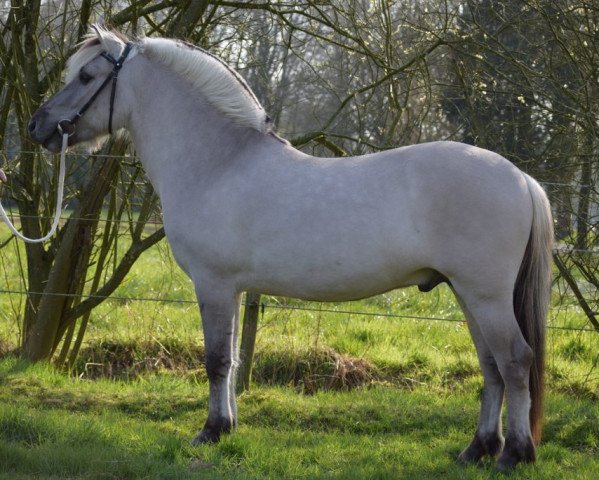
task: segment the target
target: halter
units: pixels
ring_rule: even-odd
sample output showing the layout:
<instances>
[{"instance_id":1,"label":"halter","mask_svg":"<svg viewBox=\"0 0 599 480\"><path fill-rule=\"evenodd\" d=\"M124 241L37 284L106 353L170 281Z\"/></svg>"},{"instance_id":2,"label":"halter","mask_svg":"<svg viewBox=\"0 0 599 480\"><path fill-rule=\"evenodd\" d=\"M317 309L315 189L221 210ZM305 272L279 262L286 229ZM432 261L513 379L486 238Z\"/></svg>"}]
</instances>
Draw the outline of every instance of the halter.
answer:
<instances>
[{"instance_id":1,"label":"halter","mask_svg":"<svg viewBox=\"0 0 599 480\"><path fill-rule=\"evenodd\" d=\"M117 81L119 72L125 60L133 47L133 43L127 43L121 56L116 60L108 52L102 52L100 55L114 65L112 72L106 78L103 82L90 98L76 114L70 119L63 119L58 122L57 130L61 135L66 134L70 136L75 132L75 124L89 108L112 79L112 84L110 100L109 121L109 133L112 134L112 119L113 115Z\"/></svg>"},{"instance_id":2,"label":"halter","mask_svg":"<svg viewBox=\"0 0 599 480\"><path fill-rule=\"evenodd\" d=\"M6 212L0 202L0 216L5 222L13 234L23 241L30 243L41 243L49 239L55 232L58 227L61 211L63 198L65 173L66 153L68 146L68 139L75 131L75 124L89 108L112 78L112 86L110 100L109 133L112 134L112 121L118 74L124 62L132 48L133 44L127 43L123 52L119 59L115 60L110 54L103 52L100 55L114 65L112 72L104 81L83 107L79 110L73 118L60 120L57 125L57 129L62 138L58 185L58 189L55 212L50 230L47 234L40 238L34 239L26 237L17 230L8 217Z\"/></svg>"}]
</instances>

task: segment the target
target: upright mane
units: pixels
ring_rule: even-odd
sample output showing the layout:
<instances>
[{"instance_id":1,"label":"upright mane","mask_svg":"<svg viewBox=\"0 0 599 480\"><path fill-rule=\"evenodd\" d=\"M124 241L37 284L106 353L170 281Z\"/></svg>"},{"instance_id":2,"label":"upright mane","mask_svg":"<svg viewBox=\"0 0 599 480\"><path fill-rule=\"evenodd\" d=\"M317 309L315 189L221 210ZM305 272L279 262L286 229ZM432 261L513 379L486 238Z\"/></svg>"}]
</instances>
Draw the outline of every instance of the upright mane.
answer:
<instances>
[{"instance_id":1,"label":"upright mane","mask_svg":"<svg viewBox=\"0 0 599 480\"><path fill-rule=\"evenodd\" d=\"M271 132L271 122L264 109L244 79L236 72L215 56L202 49L180 41L162 38L143 38L135 42L134 52L142 54L150 60L162 64L188 82L192 89L199 94L216 109L228 117L236 124L252 128L263 133ZM65 80L67 84L76 77L80 69L104 50L107 43L124 46L128 39L118 32L106 30L95 26L94 31L87 35L77 51L68 61ZM110 52L116 59L120 55Z\"/></svg>"},{"instance_id":2,"label":"upright mane","mask_svg":"<svg viewBox=\"0 0 599 480\"><path fill-rule=\"evenodd\" d=\"M139 43L140 51L149 59L160 63L179 75L191 85L192 89L199 93L214 107L240 125L250 127L263 133L268 133L271 129L271 123L264 109L244 79L235 71L215 56L204 50L184 42L161 38L144 38Z\"/></svg>"}]
</instances>

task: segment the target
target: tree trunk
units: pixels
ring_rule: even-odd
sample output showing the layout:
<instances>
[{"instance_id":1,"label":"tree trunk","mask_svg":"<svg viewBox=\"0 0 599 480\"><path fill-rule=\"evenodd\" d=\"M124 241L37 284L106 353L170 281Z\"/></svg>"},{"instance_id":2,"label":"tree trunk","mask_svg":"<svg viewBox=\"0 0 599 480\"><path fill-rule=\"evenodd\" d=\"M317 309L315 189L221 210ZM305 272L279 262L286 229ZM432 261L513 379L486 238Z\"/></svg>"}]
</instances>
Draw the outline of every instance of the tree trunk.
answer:
<instances>
[{"instance_id":1,"label":"tree trunk","mask_svg":"<svg viewBox=\"0 0 599 480\"><path fill-rule=\"evenodd\" d=\"M576 249L584 250L589 246L590 222L590 204L592 188L592 163L591 161L593 149L593 141L592 128L586 132L585 139L585 144L583 160L581 168L580 183L577 214L576 245Z\"/></svg>"},{"instance_id":2,"label":"tree trunk","mask_svg":"<svg viewBox=\"0 0 599 480\"><path fill-rule=\"evenodd\" d=\"M33 361L48 359L56 347L66 327L61 328L64 316L72 304L74 296L79 295L81 292L95 238L95 233L104 199L118 170L118 161L113 158L102 161L86 188L80 205L71 219L67 222L51 269L44 288L37 291L42 293L34 320L30 325L23 349L23 356ZM116 154L123 153L126 145L124 141L119 141L115 148L110 148L112 141L106 150Z\"/></svg>"}]
</instances>

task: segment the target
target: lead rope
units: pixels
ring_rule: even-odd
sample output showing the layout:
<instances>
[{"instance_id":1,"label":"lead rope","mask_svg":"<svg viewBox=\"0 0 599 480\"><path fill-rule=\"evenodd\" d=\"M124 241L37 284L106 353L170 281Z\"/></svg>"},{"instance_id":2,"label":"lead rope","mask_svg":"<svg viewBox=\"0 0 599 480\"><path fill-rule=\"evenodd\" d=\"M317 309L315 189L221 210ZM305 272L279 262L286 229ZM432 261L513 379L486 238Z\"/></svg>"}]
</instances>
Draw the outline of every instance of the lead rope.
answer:
<instances>
[{"instance_id":1,"label":"lead rope","mask_svg":"<svg viewBox=\"0 0 599 480\"><path fill-rule=\"evenodd\" d=\"M66 152L68 145L69 134L63 131L62 140L62 145L60 157L59 175L56 208L51 228L49 232L43 237L36 239L26 237L18 231L9 219L4 208L0 201L0 214L12 233L18 238L29 243L41 243L47 240L55 233L59 223L62 207L64 188L66 156Z\"/></svg>"}]
</instances>

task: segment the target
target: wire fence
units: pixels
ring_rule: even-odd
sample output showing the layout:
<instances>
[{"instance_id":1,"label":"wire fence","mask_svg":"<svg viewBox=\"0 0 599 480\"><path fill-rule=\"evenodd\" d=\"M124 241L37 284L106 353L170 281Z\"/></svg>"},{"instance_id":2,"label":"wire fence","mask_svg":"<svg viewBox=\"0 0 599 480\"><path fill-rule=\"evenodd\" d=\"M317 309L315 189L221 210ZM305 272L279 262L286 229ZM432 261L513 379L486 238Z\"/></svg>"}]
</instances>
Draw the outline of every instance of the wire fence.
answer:
<instances>
[{"instance_id":1,"label":"wire fence","mask_svg":"<svg viewBox=\"0 0 599 480\"><path fill-rule=\"evenodd\" d=\"M276 303L266 301L262 301L259 305L263 315L266 309L271 309L312 312L317 313L328 313L332 314L369 317L374 317L423 321L432 321L458 323L465 323L465 319L452 317L438 317L408 314L392 313L385 311L369 311L319 307L296 305L283 305ZM6 294L27 296L30 295L43 295L65 297L83 299L92 298L125 302L149 302L171 304L197 304L197 300L182 298L178 299L151 297L117 296L119 295L104 296L91 294L74 294L50 292L35 292L20 290L4 289L0 289L0 294ZM585 332L596 332L594 328L559 326L555 325L548 325L547 328L551 330L555 330ZM243 306L249 305L244 302Z\"/></svg>"}]
</instances>

